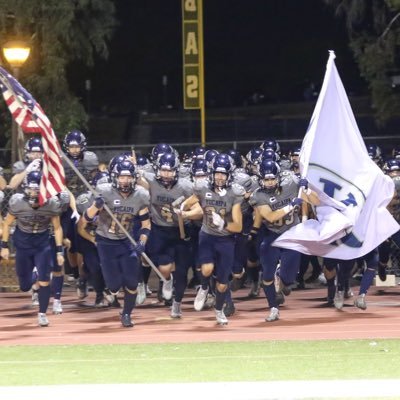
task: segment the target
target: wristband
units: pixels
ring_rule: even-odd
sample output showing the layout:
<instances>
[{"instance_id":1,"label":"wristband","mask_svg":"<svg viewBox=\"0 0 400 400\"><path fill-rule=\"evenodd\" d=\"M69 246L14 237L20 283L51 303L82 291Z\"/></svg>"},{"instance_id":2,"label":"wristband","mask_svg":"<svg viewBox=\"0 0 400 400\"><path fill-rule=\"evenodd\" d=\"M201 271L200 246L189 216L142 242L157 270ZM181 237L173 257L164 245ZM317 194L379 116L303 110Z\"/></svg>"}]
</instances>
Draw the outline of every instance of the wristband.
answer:
<instances>
[{"instance_id":1,"label":"wristband","mask_svg":"<svg viewBox=\"0 0 400 400\"><path fill-rule=\"evenodd\" d=\"M91 218L88 216L87 211L85 211L83 217L84 215L85 220L88 222L93 222L95 218L96 217Z\"/></svg>"},{"instance_id":2,"label":"wristband","mask_svg":"<svg viewBox=\"0 0 400 400\"><path fill-rule=\"evenodd\" d=\"M63 255L64 251L63 246L61 245L56 245L56 252L58 253L62 253Z\"/></svg>"},{"instance_id":3,"label":"wristband","mask_svg":"<svg viewBox=\"0 0 400 400\"><path fill-rule=\"evenodd\" d=\"M1 241L1 248L8 248L9 246L8 247L8 242L4 241Z\"/></svg>"}]
</instances>

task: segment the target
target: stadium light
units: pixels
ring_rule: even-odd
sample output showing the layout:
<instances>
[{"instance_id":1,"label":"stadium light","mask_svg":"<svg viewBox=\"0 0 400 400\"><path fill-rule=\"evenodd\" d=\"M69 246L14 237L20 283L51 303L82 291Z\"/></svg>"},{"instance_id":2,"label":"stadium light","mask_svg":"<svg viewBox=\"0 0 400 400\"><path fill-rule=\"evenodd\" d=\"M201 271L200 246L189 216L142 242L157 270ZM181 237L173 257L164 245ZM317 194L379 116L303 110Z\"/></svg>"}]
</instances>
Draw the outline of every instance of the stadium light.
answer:
<instances>
[{"instance_id":1,"label":"stadium light","mask_svg":"<svg viewBox=\"0 0 400 400\"><path fill-rule=\"evenodd\" d=\"M23 41L19 40L13 40L5 43L2 48L4 57L5 59L11 67L13 76L18 80L19 78L19 69L21 68L28 58L31 50L27 43ZM17 124L12 120L11 145L11 165L13 165L17 158L17 152L18 154L18 158L21 159L23 154L22 150L23 148L23 137L21 140L20 146L17 147L19 133Z\"/></svg>"}]
</instances>

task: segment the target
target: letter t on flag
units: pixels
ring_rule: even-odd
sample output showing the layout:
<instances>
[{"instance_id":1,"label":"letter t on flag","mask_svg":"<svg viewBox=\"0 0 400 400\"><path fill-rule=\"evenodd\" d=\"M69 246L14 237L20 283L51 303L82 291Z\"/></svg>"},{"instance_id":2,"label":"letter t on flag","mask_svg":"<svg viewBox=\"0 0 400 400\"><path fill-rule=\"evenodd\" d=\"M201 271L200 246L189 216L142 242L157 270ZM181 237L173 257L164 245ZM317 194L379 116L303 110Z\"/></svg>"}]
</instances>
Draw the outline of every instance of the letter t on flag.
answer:
<instances>
[{"instance_id":1,"label":"letter t on flag","mask_svg":"<svg viewBox=\"0 0 400 400\"><path fill-rule=\"evenodd\" d=\"M39 204L42 205L51 197L59 193L65 189L65 177L64 170L60 156L61 150L51 124L41 107L27 90L9 73L4 68L0 67L0 88L8 108L11 113L14 120L21 128L26 133L40 133L44 151L39 199Z\"/></svg>"},{"instance_id":2,"label":"letter t on flag","mask_svg":"<svg viewBox=\"0 0 400 400\"><path fill-rule=\"evenodd\" d=\"M335 57L334 51L330 51L324 80L318 100L302 145L300 156L300 168L302 176L306 176L312 188L320 195L321 206L316 207L317 220L309 220L294 227L283 234L274 242L274 246L294 249L306 254L341 259L351 259L360 257L371 251L389 237L400 229L400 225L395 221L386 208L394 193L394 185L392 180L382 172L369 156L362 137L355 120L351 107L334 61Z\"/></svg>"}]
</instances>

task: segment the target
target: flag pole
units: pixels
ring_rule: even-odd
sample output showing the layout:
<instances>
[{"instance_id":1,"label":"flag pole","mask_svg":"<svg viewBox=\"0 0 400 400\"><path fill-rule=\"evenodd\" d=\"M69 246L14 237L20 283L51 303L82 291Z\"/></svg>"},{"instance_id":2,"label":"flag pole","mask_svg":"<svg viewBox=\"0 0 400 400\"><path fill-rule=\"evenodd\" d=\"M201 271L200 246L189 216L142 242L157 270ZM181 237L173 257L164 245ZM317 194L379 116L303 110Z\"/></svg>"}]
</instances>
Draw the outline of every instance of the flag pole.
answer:
<instances>
[{"instance_id":1,"label":"flag pole","mask_svg":"<svg viewBox=\"0 0 400 400\"><path fill-rule=\"evenodd\" d=\"M81 180L90 192L97 198L98 194L88 182L85 178L72 162L66 155L64 152L60 151L63 158L66 162ZM133 245L136 246L136 242L125 228L115 216L107 205L105 203L103 207L117 225L126 236ZM142 254L143 257L158 276L164 283L166 280L158 269L152 261L144 251Z\"/></svg>"}]
</instances>

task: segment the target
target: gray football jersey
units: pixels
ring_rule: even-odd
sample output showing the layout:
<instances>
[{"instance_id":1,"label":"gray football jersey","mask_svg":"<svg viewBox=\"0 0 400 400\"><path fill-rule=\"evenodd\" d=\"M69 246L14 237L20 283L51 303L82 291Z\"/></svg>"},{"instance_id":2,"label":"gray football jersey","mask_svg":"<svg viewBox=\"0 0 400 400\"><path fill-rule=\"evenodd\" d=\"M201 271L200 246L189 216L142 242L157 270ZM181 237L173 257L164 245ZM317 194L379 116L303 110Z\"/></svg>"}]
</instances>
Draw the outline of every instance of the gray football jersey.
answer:
<instances>
[{"instance_id":1,"label":"gray football jersey","mask_svg":"<svg viewBox=\"0 0 400 400\"><path fill-rule=\"evenodd\" d=\"M181 178L185 178L190 179L190 165L185 164L181 164L179 168L179 177Z\"/></svg>"},{"instance_id":2,"label":"gray football jersey","mask_svg":"<svg viewBox=\"0 0 400 400\"><path fill-rule=\"evenodd\" d=\"M61 212L65 212L68 210L70 203L70 193L67 191L61 191L56 198L59 201L61 209Z\"/></svg>"},{"instance_id":3,"label":"gray football jersey","mask_svg":"<svg viewBox=\"0 0 400 400\"><path fill-rule=\"evenodd\" d=\"M233 174L233 182L243 187L246 193L247 192L251 192L254 190L253 187L253 182L250 176L241 169L240 170L236 169ZM244 214L252 212L252 208L251 207L247 201L243 201L241 205L241 209L243 214Z\"/></svg>"},{"instance_id":4,"label":"gray football jersey","mask_svg":"<svg viewBox=\"0 0 400 400\"><path fill-rule=\"evenodd\" d=\"M173 211L172 203L182 196L186 199L193 194L193 183L187 179L183 178L179 178L175 185L170 189L168 189L158 182L154 174L145 173L145 179L149 182L151 209L150 207L151 221L157 225L167 227L177 227L178 225L177 215Z\"/></svg>"},{"instance_id":5,"label":"gray football jersey","mask_svg":"<svg viewBox=\"0 0 400 400\"><path fill-rule=\"evenodd\" d=\"M13 175L18 174L24 171L29 164L30 163L26 163L23 161L18 161L14 163L12 169L12 173Z\"/></svg>"},{"instance_id":6,"label":"gray football jersey","mask_svg":"<svg viewBox=\"0 0 400 400\"><path fill-rule=\"evenodd\" d=\"M112 183L106 183L97 186L97 192L104 197L105 203L110 209L113 214L125 229L130 233L132 229L134 221L134 217L143 209L149 206L149 201L150 199L149 192L141 186L136 186L136 188L131 195L125 198L121 195L119 191L112 187ZM125 239L126 235L121 230L114 220L110 216L107 211L103 209L100 212L97 219L97 226L96 233L101 236L109 239L116 240ZM93 202L93 196L90 201L90 206Z\"/></svg>"},{"instance_id":7,"label":"gray football jersey","mask_svg":"<svg viewBox=\"0 0 400 400\"><path fill-rule=\"evenodd\" d=\"M84 151L82 159L70 159L75 166L78 170L84 177L87 181L91 180L93 171L94 171L98 168L99 162L96 154L90 151ZM64 161L63 163L65 172L66 183L70 191L76 196L87 190L84 184L71 167Z\"/></svg>"},{"instance_id":8,"label":"gray football jersey","mask_svg":"<svg viewBox=\"0 0 400 400\"><path fill-rule=\"evenodd\" d=\"M225 229L220 231L212 224L212 211L218 214L227 222L232 222L232 209L235 204L240 204L242 203L245 190L239 185L235 183L220 193L216 193L212 188L210 182L207 180L196 181L194 188L194 194L196 195L203 210L203 221L201 230L208 234L216 236L228 236L233 234Z\"/></svg>"},{"instance_id":9,"label":"gray football jersey","mask_svg":"<svg viewBox=\"0 0 400 400\"><path fill-rule=\"evenodd\" d=\"M17 218L17 225L20 230L26 233L41 233L48 231L50 223L52 217L59 215L61 211L60 204L56 198L52 198L44 205L36 209L32 208L25 198L24 194L16 193L10 198L9 205L9 213Z\"/></svg>"},{"instance_id":10,"label":"gray football jersey","mask_svg":"<svg viewBox=\"0 0 400 400\"><path fill-rule=\"evenodd\" d=\"M267 205L274 211L278 210L290 204L292 200L298 196L299 187L297 177L289 171L284 171L281 175L281 190L272 194L267 193L260 188L253 192L248 202L254 207L265 205ZM272 223L267 221L263 221L269 230L279 234L284 232L301 222L300 221L298 214L292 211L280 219Z\"/></svg>"},{"instance_id":11,"label":"gray football jersey","mask_svg":"<svg viewBox=\"0 0 400 400\"><path fill-rule=\"evenodd\" d=\"M393 216L395 220L399 223L400 223L400 176L397 176L392 178L395 185L395 195L392 201L389 209Z\"/></svg>"},{"instance_id":12,"label":"gray football jersey","mask_svg":"<svg viewBox=\"0 0 400 400\"><path fill-rule=\"evenodd\" d=\"M83 215L86 210L92 205L93 201L93 196L91 192L85 192L78 196L76 200L77 211L78 211L80 215ZM87 222L85 229L90 235L95 236L96 231L97 227L97 218L95 218L93 222Z\"/></svg>"}]
</instances>

